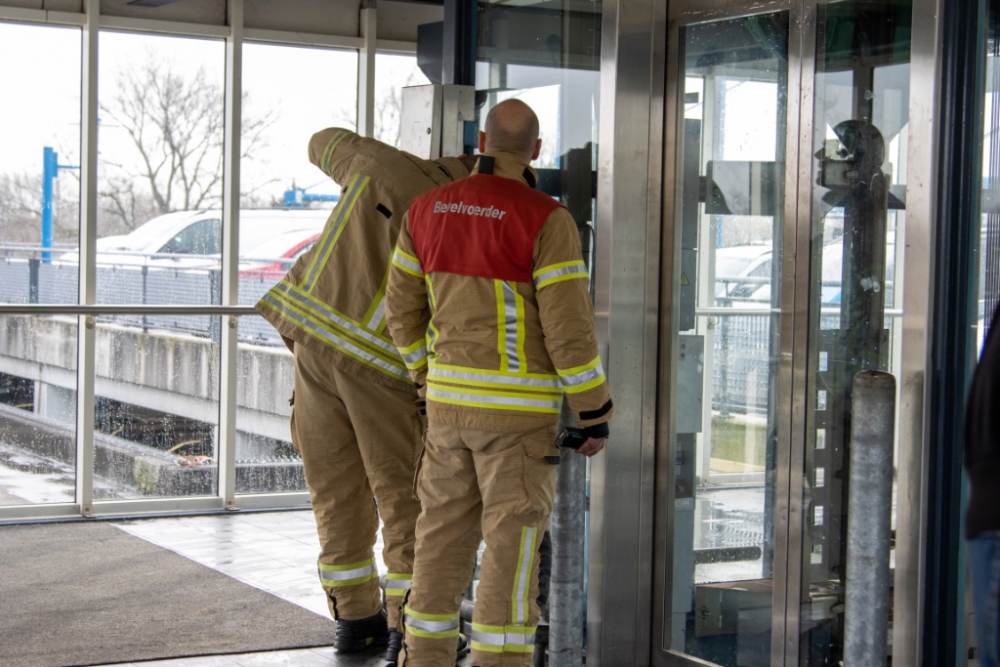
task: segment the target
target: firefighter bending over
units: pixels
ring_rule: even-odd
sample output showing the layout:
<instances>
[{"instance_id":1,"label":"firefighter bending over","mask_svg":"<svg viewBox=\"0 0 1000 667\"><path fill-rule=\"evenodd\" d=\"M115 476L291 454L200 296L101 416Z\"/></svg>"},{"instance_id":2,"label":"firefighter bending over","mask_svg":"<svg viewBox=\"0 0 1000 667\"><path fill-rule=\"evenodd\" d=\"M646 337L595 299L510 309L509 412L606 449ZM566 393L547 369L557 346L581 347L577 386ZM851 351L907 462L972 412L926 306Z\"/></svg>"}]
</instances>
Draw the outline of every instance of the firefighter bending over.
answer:
<instances>
[{"instance_id":1,"label":"firefighter bending over","mask_svg":"<svg viewBox=\"0 0 1000 667\"><path fill-rule=\"evenodd\" d=\"M404 643L400 667L446 667L455 655L460 603L472 573L481 536L486 542L471 634L473 663L481 667L530 665L538 619L538 549L552 509L559 452L554 439L564 391L577 422L590 436L578 452L593 456L605 446L612 405L595 338L587 268L582 259L577 227L568 212L555 200L533 189L537 176L528 163L539 155L538 121L533 111L520 100L508 100L491 109L479 139L482 154L471 177L421 195L410 206L392 260L386 305L389 330L427 399L428 433L416 480L422 511L417 523L414 577L403 612Z\"/></svg>"},{"instance_id":2,"label":"firefighter bending over","mask_svg":"<svg viewBox=\"0 0 1000 667\"><path fill-rule=\"evenodd\" d=\"M422 450L423 419L416 404L419 398L402 359L385 330L385 294L391 255L404 215L414 196L469 174L466 166L457 158L426 161L345 129L331 128L313 135L309 145L309 159L342 187L342 195L316 244L296 262L287 275L257 303L257 309L280 333L296 358L291 429L293 445L301 454L320 539L319 574L332 616L337 620L335 647L342 652L355 652L388 639L387 625L394 628L413 572L414 524L421 508L412 491L413 470ZM380 515L383 522L384 560L389 572L382 579L386 602L383 610L379 576L373 552ZM396 632L385 657L394 661L402 638Z\"/></svg>"}]
</instances>

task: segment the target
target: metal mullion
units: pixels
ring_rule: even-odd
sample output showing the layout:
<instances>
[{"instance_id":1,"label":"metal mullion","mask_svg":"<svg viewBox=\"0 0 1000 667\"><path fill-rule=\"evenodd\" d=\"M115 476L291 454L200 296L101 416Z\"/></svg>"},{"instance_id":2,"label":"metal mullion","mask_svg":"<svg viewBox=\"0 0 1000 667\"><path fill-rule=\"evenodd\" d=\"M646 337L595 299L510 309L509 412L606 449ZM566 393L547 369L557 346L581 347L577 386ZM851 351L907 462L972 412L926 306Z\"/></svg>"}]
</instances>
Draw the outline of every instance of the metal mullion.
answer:
<instances>
[{"instance_id":1,"label":"metal mullion","mask_svg":"<svg viewBox=\"0 0 1000 667\"><path fill-rule=\"evenodd\" d=\"M792 304L791 364L790 373L791 410L788 437L788 467L783 480L787 485L787 519L784 523L784 593L782 601L784 625L783 640L779 650L772 647L772 664L792 667L799 664L801 606L803 590L809 587L802 579L806 572L804 546L806 533L804 512L805 458L809 429L813 423L808 392L809 373L811 260L813 119L816 51L817 1L805 0L799 6L798 24L791 32L799 36L798 50L799 72L797 103L798 107L797 166L795 217L787 222L788 227L786 237L792 239L792 273L785 266L782 271L793 280L792 295L785 295L783 304Z\"/></svg>"},{"instance_id":2,"label":"metal mullion","mask_svg":"<svg viewBox=\"0 0 1000 667\"><path fill-rule=\"evenodd\" d=\"M81 162L80 205L78 303L85 305L96 304L96 251L98 200L97 184L98 176L98 108L99 0L85 0L86 22L82 29L81 88ZM95 315L79 315L78 320L77 399L76 404L76 481L75 499L82 515L91 517L93 510L94 437L95 405L94 395L96 338Z\"/></svg>"},{"instance_id":3,"label":"metal mullion","mask_svg":"<svg viewBox=\"0 0 1000 667\"><path fill-rule=\"evenodd\" d=\"M357 126L359 135L367 137L374 137L375 106L375 63L377 44L377 10L374 3L366 0L360 12L360 34L364 43L358 53L358 65Z\"/></svg>"},{"instance_id":4,"label":"metal mullion","mask_svg":"<svg viewBox=\"0 0 1000 667\"><path fill-rule=\"evenodd\" d=\"M224 158L222 277L222 306L237 306L239 299L239 247L240 179L242 96L242 61L244 10L244 0L228 0L229 35L226 42ZM226 509L236 509L235 496L237 413L238 317L226 316L220 334L220 367L219 422L217 444L219 481L218 492Z\"/></svg>"},{"instance_id":5,"label":"metal mullion","mask_svg":"<svg viewBox=\"0 0 1000 667\"><path fill-rule=\"evenodd\" d=\"M219 510L223 509L223 500L216 496L203 496L199 497L175 497L102 501L95 506L93 516L134 516L140 514L153 515L166 513L189 512L193 513L206 511Z\"/></svg>"},{"instance_id":6,"label":"metal mullion","mask_svg":"<svg viewBox=\"0 0 1000 667\"><path fill-rule=\"evenodd\" d=\"M6 506L0 507L0 525L7 523L22 522L26 523L42 519L80 518L79 504L73 503L31 504Z\"/></svg>"},{"instance_id":7,"label":"metal mullion","mask_svg":"<svg viewBox=\"0 0 1000 667\"><path fill-rule=\"evenodd\" d=\"M654 604L652 610L651 663L654 667L677 664L680 658L671 645L674 550L673 546L675 487L672 478L673 425L676 417L676 401L672 400L676 383L676 366L673 362L673 352L679 339L674 326L676 320L674 267L680 265L681 208L682 197L677 197L681 184L677 171L677 159L684 149L683 115L682 108L684 75L681 69L679 26L668 19L665 33L664 130L661 144L663 157L662 168L661 226L659 324L660 352L658 366L660 388L656 408L658 426L654 495L655 510L654 516L653 575Z\"/></svg>"},{"instance_id":8,"label":"metal mullion","mask_svg":"<svg viewBox=\"0 0 1000 667\"><path fill-rule=\"evenodd\" d=\"M945 0L916 0L913 4L911 66L911 91L922 91L909 97L906 240L905 247L898 439L898 462L895 583L893 606L893 660L899 664L919 667L922 663L926 546L929 449L928 416L925 409L932 388L927 376L931 363L931 324L934 314L933 294L935 283L935 231L938 205L940 118L942 31Z\"/></svg>"},{"instance_id":9,"label":"metal mullion","mask_svg":"<svg viewBox=\"0 0 1000 667\"><path fill-rule=\"evenodd\" d=\"M803 479L806 420L805 384L807 380L809 265L811 178L811 150L800 150L812 142L812 90L814 54L808 9L797 3L791 7L789 19L788 76L784 227L782 244L781 365L779 371L779 409L775 503L774 595L772 613L772 665L798 665L800 599L802 585Z\"/></svg>"}]
</instances>

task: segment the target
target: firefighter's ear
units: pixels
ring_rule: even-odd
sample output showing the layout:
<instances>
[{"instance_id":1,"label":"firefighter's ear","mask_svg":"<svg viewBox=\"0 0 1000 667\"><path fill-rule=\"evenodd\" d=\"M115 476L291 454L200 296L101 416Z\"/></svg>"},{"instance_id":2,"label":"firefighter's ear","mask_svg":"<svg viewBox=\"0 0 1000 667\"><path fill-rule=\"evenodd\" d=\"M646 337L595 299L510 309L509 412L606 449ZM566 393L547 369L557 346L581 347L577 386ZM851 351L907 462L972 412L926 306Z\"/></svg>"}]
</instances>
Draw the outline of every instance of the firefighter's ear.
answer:
<instances>
[{"instance_id":1,"label":"firefighter's ear","mask_svg":"<svg viewBox=\"0 0 1000 667\"><path fill-rule=\"evenodd\" d=\"M486 153L486 136L485 132L481 131L479 133L479 153Z\"/></svg>"},{"instance_id":2,"label":"firefighter's ear","mask_svg":"<svg viewBox=\"0 0 1000 667\"><path fill-rule=\"evenodd\" d=\"M542 144L542 140L540 137L536 142L534 148L530 161L534 161L539 157Z\"/></svg>"}]
</instances>

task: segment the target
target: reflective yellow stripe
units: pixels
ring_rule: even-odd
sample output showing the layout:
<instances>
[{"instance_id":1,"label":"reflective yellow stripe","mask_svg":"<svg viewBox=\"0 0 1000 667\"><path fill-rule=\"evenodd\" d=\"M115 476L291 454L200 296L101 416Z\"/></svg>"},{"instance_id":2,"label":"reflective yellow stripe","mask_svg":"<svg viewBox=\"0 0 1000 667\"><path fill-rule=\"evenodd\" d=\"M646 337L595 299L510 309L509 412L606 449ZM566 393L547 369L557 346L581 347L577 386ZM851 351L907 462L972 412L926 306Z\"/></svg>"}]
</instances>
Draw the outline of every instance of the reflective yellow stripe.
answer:
<instances>
[{"instance_id":1,"label":"reflective yellow stripe","mask_svg":"<svg viewBox=\"0 0 1000 667\"><path fill-rule=\"evenodd\" d=\"M537 550L535 543L537 528L533 527L523 527L519 549L519 557L512 590L512 619L514 625L522 625L527 622L530 610L529 596L531 587L531 578L534 556Z\"/></svg>"},{"instance_id":2,"label":"reflective yellow stripe","mask_svg":"<svg viewBox=\"0 0 1000 667\"><path fill-rule=\"evenodd\" d=\"M316 319L303 310L281 300L270 292L263 297L260 303L272 309L285 319L291 322L311 335L348 356L358 361L396 378L405 380L409 379L408 373L401 364L397 366L397 362L391 362L378 356L376 352L363 349Z\"/></svg>"},{"instance_id":3,"label":"reflective yellow stripe","mask_svg":"<svg viewBox=\"0 0 1000 667\"><path fill-rule=\"evenodd\" d=\"M505 652L532 652L534 647L536 628L525 626L494 626L472 623L470 638L472 647L477 650L496 653Z\"/></svg>"},{"instance_id":4,"label":"reflective yellow stripe","mask_svg":"<svg viewBox=\"0 0 1000 667\"><path fill-rule=\"evenodd\" d=\"M387 596L405 596L406 592L410 589L412 581L412 574L404 573L388 573L382 578L381 585L384 591Z\"/></svg>"},{"instance_id":5,"label":"reflective yellow stripe","mask_svg":"<svg viewBox=\"0 0 1000 667\"><path fill-rule=\"evenodd\" d=\"M485 371L478 369L451 367L434 363L430 367L428 379L453 384L465 385L476 387L533 391L555 394L561 394L563 390L558 376L536 374L529 376L525 375Z\"/></svg>"},{"instance_id":6,"label":"reflective yellow stripe","mask_svg":"<svg viewBox=\"0 0 1000 667\"><path fill-rule=\"evenodd\" d=\"M343 130L338 130L333 136L324 150L320 164L322 171L328 175L330 175L330 163L333 154L337 146L347 135L347 131Z\"/></svg>"},{"instance_id":7,"label":"reflective yellow stripe","mask_svg":"<svg viewBox=\"0 0 1000 667\"><path fill-rule=\"evenodd\" d=\"M596 358L587 364L564 370L557 368L557 372L560 376L566 393L580 393L601 385L605 381L605 377L600 357Z\"/></svg>"},{"instance_id":8,"label":"reflective yellow stripe","mask_svg":"<svg viewBox=\"0 0 1000 667\"><path fill-rule=\"evenodd\" d=\"M422 367L427 364L427 350L425 340L422 339L405 348L399 348L399 351L407 368L414 370Z\"/></svg>"},{"instance_id":9,"label":"reflective yellow stripe","mask_svg":"<svg viewBox=\"0 0 1000 667\"><path fill-rule=\"evenodd\" d=\"M590 279L586 266L583 261L578 260L571 261L553 264L540 268L533 273L533 277L536 290L555 283L567 280L576 279Z\"/></svg>"},{"instance_id":10,"label":"reflective yellow stripe","mask_svg":"<svg viewBox=\"0 0 1000 667\"><path fill-rule=\"evenodd\" d=\"M325 267L334 247L346 224L361 193L371 179L359 173L354 175L349 183L346 194L338 203L323 235L317 245L305 278L301 284L302 288L309 292L313 289L320 274Z\"/></svg>"},{"instance_id":11,"label":"reflective yellow stripe","mask_svg":"<svg viewBox=\"0 0 1000 667\"><path fill-rule=\"evenodd\" d=\"M498 351L501 358L501 371L518 372L524 368L524 305L523 298L517 291L516 284L512 281L494 280L497 304Z\"/></svg>"},{"instance_id":12,"label":"reflective yellow stripe","mask_svg":"<svg viewBox=\"0 0 1000 667\"><path fill-rule=\"evenodd\" d=\"M428 400L449 404L490 409L523 411L556 414L560 413L562 402L561 397L547 396L539 394L524 394L443 386L437 383L428 382Z\"/></svg>"},{"instance_id":13,"label":"reflective yellow stripe","mask_svg":"<svg viewBox=\"0 0 1000 667\"><path fill-rule=\"evenodd\" d=\"M415 636L433 639L447 639L457 637L459 633L459 614L426 614L415 611L404 605L404 625L407 632Z\"/></svg>"},{"instance_id":14,"label":"reflective yellow stripe","mask_svg":"<svg viewBox=\"0 0 1000 667\"><path fill-rule=\"evenodd\" d=\"M432 273L425 276L431 312L431 320L429 324L426 337L427 341L427 348L430 355L435 354L435 344L439 336L439 331L435 325L433 319L437 309L436 302L436 296L434 292L432 281Z\"/></svg>"},{"instance_id":15,"label":"reflective yellow stripe","mask_svg":"<svg viewBox=\"0 0 1000 667\"><path fill-rule=\"evenodd\" d=\"M290 283L282 280L270 291L290 303L305 310L310 311L321 318L321 321L348 335L373 347L391 361L398 361L398 353L393 343L377 335L373 332L347 316L299 289Z\"/></svg>"},{"instance_id":16,"label":"reflective yellow stripe","mask_svg":"<svg viewBox=\"0 0 1000 667\"><path fill-rule=\"evenodd\" d=\"M377 568L374 558L365 561L344 565L330 565L319 563L318 568L319 576L323 585L329 587L338 587L358 585L377 577Z\"/></svg>"},{"instance_id":17,"label":"reflective yellow stripe","mask_svg":"<svg viewBox=\"0 0 1000 667\"><path fill-rule=\"evenodd\" d=\"M385 299L389 271L387 270L381 282L380 287L363 319L364 327L379 334L384 327Z\"/></svg>"},{"instance_id":18,"label":"reflective yellow stripe","mask_svg":"<svg viewBox=\"0 0 1000 667\"><path fill-rule=\"evenodd\" d=\"M409 274L422 279L424 276L419 259L397 248L393 251L392 264L401 270Z\"/></svg>"}]
</instances>

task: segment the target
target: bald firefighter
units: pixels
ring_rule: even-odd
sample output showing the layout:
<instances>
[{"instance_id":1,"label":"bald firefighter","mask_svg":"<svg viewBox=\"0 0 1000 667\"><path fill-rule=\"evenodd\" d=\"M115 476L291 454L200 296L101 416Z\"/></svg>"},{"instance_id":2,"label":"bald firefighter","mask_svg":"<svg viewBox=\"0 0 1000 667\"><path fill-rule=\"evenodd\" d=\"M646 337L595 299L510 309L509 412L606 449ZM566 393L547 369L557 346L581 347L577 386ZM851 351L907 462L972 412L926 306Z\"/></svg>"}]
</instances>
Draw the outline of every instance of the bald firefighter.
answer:
<instances>
[{"instance_id":1,"label":"bald firefighter","mask_svg":"<svg viewBox=\"0 0 1000 667\"><path fill-rule=\"evenodd\" d=\"M418 521L413 583L404 606L404 648L400 655L400 667L446 667L454 655L461 599L469 581L481 537L486 540L471 636L473 663L479 666L530 666L538 619L538 549L552 509L559 451L554 439L564 392L577 422L589 436L578 451L591 457L604 447L612 405L595 338L587 268L582 259L577 227L564 206L533 188L538 178L528 163L539 156L538 122L532 109L515 99L494 106L479 137L481 155L471 177L421 195L411 204L394 253L387 294L387 327L427 398L428 432L416 483L423 510Z\"/></svg>"},{"instance_id":2,"label":"bald firefighter","mask_svg":"<svg viewBox=\"0 0 1000 667\"><path fill-rule=\"evenodd\" d=\"M414 551L414 527L420 508L412 489L414 470L421 453L423 430L422 404L403 360L386 331L385 298L391 254L406 211L414 196L468 175L468 169L458 157L426 161L345 129L331 128L314 134L309 145L309 159L343 188L341 197L313 248L300 257L285 277L258 302L257 309L280 333L296 358L291 429L293 445L300 453L318 527L321 550L318 562L319 577L327 595L330 612L337 623L335 646L340 652L355 652L388 639L387 627L397 627L403 597L410 585ZM382 579L386 602L384 610L373 549L380 516L383 522L384 562L389 570ZM402 638L395 630L385 658L394 661Z\"/></svg>"}]
</instances>

